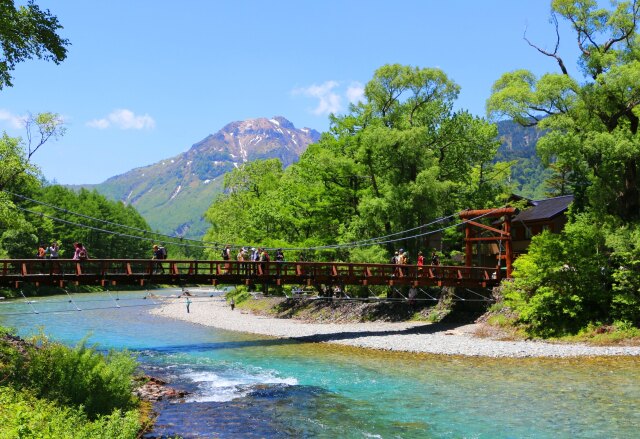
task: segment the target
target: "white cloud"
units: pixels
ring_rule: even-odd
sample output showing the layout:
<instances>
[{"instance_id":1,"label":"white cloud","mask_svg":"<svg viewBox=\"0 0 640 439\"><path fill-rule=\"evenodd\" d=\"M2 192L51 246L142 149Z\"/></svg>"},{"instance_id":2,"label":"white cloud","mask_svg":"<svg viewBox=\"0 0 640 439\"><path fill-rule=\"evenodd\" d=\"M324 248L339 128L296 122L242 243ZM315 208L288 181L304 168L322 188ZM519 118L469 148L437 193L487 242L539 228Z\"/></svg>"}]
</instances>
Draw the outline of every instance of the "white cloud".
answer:
<instances>
[{"instance_id":1,"label":"white cloud","mask_svg":"<svg viewBox=\"0 0 640 439\"><path fill-rule=\"evenodd\" d=\"M105 118L92 120L86 123L87 126L99 129L105 129L113 126L122 129L133 129L137 130L146 129L151 129L155 127L155 120L147 114L141 115L136 115L131 110L125 109L116 109Z\"/></svg>"},{"instance_id":2,"label":"white cloud","mask_svg":"<svg viewBox=\"0 0 640 439\"><path fill-rule=\"evenodd\" d=\"M340 84L336 81L331 80L319 85L314 84L308 87L298 88L293 90L293 95L301 95L316 98L319 100L317 107L312 112L317 115L326 115L339 112L342 108L340 95L333 90Z\"/></svg>"},{"instance_id":3,"label":"white cloud","mask_svg":"<svg viewBox=\"0 0 640 439\"><path fill-rule=\"evenodd\" d=\"M359 82L354 82L346 89L346 96L349 102L355 104L359 102L364 102L365 98L364 97L364 86Z\"/></svg>"},{"instance_id":4,"label":"white cloud","mask_svg":"<svg viewBox=\"0 0 640 439\"><path fill-rule=\"evenodd\" d=\"M25 124L26 116L19 116L15 115L8 111L0 108L0 121L4 121L8 122L11 127L16 129L20 128L24 128Z\"/></svg>"}]
</instances>

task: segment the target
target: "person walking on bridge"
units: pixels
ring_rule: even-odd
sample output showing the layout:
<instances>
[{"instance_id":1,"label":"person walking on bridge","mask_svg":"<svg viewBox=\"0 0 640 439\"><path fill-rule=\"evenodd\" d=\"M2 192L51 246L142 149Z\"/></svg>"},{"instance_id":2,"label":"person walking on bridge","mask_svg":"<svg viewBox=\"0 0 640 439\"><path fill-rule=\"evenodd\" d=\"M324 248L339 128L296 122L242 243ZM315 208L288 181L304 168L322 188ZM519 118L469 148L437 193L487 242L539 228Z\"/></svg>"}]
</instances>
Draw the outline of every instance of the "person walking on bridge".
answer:
<instances>
[{"instance_id":1,"label":"person walking on bridge","mask_svg":"<svg viewBox=\"0 0 640 439\"><path fill-rule=\"evenodd\" d=\"M74 242L75 251L74 253L73 260L85 260L89 258L87 249L85 248L81 242L76 242L75 244Z\"/></svg>"},{"instance_id":2,"label":"person walking on bridge","mask_svg":"<svg viewBox=\"0 0 640 439\"><path fill-rule=\"evenodd\" d=\"M153 245L153 255L152 259L155 260L160 260L164 259L164 252L162 248L157 245ZM154 273L159 272L164 275L164 268L161 262L156 262L154 265Z\"/></svg>"}]
</instances>

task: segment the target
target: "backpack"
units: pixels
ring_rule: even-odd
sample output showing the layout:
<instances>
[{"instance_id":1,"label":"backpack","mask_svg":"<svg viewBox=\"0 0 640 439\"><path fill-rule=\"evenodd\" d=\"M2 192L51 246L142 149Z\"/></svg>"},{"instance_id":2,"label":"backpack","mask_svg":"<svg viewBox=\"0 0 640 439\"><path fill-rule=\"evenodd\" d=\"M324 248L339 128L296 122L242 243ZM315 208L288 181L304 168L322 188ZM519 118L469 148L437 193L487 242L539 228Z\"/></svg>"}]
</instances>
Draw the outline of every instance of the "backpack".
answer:
<instances>
[{"instance_id":1,"label":"backpack","mask_svg":"<svg viewBox=\"0 0 640 439\"><path fill-rule=\"evenodd\" d=\"M83 260L88 259L88 255L85 248L81 249L78 255L79 259Z\"/></svg>"},{"instance_id":2,"label":"backpack","mask_svg":"<svg viewBox=\"0 0 640 439\"><path fill-rule=\"evenodd\" d=\"M167 259L168 252L167 251L165 247L159 247L160 255L161 256L160 259Z\"/></svg>"},{"instance_id":3,"label":"backpack","mask_svg":"<svg viewBox=\"0 0 640 439\"><path fill-rule=\"evenodd\" d=\"M228 259L229 255L228 257L227 249L225 248L224 247L221 253L221 256L223 260L224 260Z\"/></svg>"}]
</instances>

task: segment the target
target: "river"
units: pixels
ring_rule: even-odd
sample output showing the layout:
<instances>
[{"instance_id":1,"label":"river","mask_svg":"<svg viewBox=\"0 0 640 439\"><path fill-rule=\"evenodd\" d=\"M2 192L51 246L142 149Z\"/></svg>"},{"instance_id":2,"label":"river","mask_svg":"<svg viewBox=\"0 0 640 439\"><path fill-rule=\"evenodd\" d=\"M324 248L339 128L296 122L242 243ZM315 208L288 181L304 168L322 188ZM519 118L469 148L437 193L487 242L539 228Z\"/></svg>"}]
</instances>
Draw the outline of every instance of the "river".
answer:
<instances>
[{"instance_id":1,"label":"river","mask_svg":"<svg viewBox=\"0 0 640 439\"><path fill-rule=\"evenodd\" d=\"M149 436L181 436L187 438L229 437L436 438L636 438L640 424L640 359L636 357L557 359L496 359L379 352L326 344L306 343L231 332L150 315L147 311L156 304L148 292L111 292L40 298L0 302L0 325L14 328L19 335L26 336L42 331L53 339L72 345L85 337L101 349L128 349L135 353L146 372L170 381L171 386L191 392L185 402L162 402L155 405L159 414L155 429ZM158 295L176 294L177 290L162 290L152 292Z\"/></svg>"}]
</instances>

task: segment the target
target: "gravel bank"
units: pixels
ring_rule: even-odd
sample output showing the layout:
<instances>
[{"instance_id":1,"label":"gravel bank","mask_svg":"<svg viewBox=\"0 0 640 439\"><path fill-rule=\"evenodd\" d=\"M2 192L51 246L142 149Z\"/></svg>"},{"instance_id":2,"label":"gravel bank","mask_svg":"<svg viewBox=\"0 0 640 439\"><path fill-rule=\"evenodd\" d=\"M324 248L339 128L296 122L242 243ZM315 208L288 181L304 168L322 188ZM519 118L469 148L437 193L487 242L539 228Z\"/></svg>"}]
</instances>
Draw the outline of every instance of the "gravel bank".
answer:
<instances>
[{"instance_id":1,"label":"gravel bank","mask_svg":"<svg viewBox=\"0 0 640 439\"><path fill-rule=\"evenodd\" d=\"M237 309L232 311L223 298L209 298L205 300L191 299L190 312L186 311L185 299L167 299L163 305L150 311L152 314L186 321L227 330L258 334L282 338L294 338L302 341L334 343L372 349L454 355L497 357L555 357L640 355L640 347L601 347L576 344L556 344L534 341L502 341L472 336L474 325L467 325L451 329L444 330L437 325L426 324L422 322L406 322L394 323L378 322L335 324L306 323L295 319L280 319L255 315Z\"/></svg>"}]
</instances>

